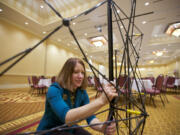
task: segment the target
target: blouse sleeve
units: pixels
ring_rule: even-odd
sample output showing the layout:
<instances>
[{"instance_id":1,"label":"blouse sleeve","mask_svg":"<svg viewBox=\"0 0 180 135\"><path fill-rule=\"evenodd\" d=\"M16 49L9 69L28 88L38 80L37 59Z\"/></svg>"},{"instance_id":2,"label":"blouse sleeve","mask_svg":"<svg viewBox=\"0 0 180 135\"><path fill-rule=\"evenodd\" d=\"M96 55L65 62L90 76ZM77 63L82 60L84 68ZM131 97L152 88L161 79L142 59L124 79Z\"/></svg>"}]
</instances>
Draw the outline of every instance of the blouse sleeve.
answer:
<instances>
[{"instance_id":1,"label":"blouse sleeve","mask_svg":"<svg viewBox=\"0 0 180 135\"><path fill-rule=\"evenodd\" d=\"M51 107L53 112L55 113L60 120L61 122L65 123L65 118L67 113L70 109L68 105L66 103L62 97L63 92L62 88L59 89L54 87L50 87L47 94L47 99L50 104Z\"/></svg>"},{"instance_id":2,"label":"blouse sleeve","mask_svg":"<svg viewBox=\"0 0 180 135\"><path fill-rule=\"evenodd\" d=\"M89 102L89 97L85 89L84 91L84 95L83 100L84 98L83 103L83 105L88 104L89 104L90 100ZM94 116L96 115L92 115L86 119L87 123L90 124L91 120L92 120L97 117Z\"/></svg>"}]
</instances>

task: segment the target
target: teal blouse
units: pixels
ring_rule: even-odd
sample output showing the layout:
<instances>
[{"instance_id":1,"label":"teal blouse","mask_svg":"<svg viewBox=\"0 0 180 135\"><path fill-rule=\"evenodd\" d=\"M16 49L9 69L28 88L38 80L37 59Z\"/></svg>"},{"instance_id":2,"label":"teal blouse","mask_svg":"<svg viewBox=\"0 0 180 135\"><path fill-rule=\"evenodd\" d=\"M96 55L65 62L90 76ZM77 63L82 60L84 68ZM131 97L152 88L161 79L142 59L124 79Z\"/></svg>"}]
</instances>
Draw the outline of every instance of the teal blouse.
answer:
<instances>
[{"instance_id":1,"label":"teal blouse","mask_svg":"<svg viewBox=\"0 0 180 135\"><path fill-rule=\"evenodd\" d=\"M37 131L49 129L53 128L57 126L63 125L65 122L65 118L67 113L70 109L79 107L85 105L89 103L89 98L87 93L86 90L77 89L75 95L75 99L73 99L72 94L70 91L63 88L56 82L49 87L46 97L45 110L45 112L43 116L37 129ZM93 115L89 117L86 120L89 125L90 121L96 117ZM74 102L73 104L72 102L72 98ZM72 132L72 130L67 131L70 132Z\"/></svg>"}]
</instances>

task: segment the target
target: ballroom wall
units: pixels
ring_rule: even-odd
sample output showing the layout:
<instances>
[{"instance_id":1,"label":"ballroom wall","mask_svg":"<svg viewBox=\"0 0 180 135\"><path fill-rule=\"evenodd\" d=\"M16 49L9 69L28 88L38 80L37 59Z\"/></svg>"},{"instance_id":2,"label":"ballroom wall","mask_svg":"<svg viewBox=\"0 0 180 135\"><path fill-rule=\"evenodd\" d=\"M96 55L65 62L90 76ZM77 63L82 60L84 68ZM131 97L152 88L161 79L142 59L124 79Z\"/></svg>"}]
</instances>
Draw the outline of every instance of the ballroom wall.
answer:
<instances>
[{"instance_id":1,"label":"ballroom wall","mask_svg":"<svg viewBox=\"0 0 180 135\"><path fill-rule=\"evenodd\" d=\"M175 71L179 73L180 73L180 62L180 58L177 58L177 59L166 64L156 65L143 65L145 66L139 65L139 67L140 75L138 71L137 74L138 72L139 77L148 77L152 76L156 77L160 74L172 76L174 76L174 71ZM121 67L118 67L118 75L119 73L119 68ZM115 75L115 68L114 70L114 77ZM132 72L131 71L131 76L133 76ZM122 70L122 73L124 73L124 70ZM178 75L180 78L180 74Z\"/></svg>"},{"instance_id":2,"label":"ballroom wall","mask_svg":"<svg viewBox=\"0 0 180 135\"><path fill-rule=\"evenodd\" d=\"M63 48L56 44L49 41L46 41L43 43L34 50L18 63L4 75L5 76L0 77L0 89L11 88L15 88L15 87L19 88L28 87L27 76L35 75L39 76L41 75L50 76L57 75L57 74L66 60L70 57L79 57L78 55ZM41 40L43 38L32 34L22 29L3 20L0 20L0 53L0 62L24 50L33 46ZM4 71L2 70L13 62L9 62L9 63L4 65L0 67L0 71Z\"/></svg>"},{"instance_id":3,"label":"ballroom wall","mask_svg":"<svg viewBox=\"0 0 180 135\"><path fill-rule=\"evenodd\" d=\"M40 41L40 38L31 34L12 25L2 20L0 20L0 41L1 45L0 54L1 61L6 59L28 48ZM33 51L18 63L11 69L7 72L7 75L27 75L36 74L40 75L43 74L43 70L45 59L44 58L45 52L45 44L47 43L43 43L43 44L39 46ZM11 63L11 62L1 67L0 68L1 71Z\"/></svg>"},{"instance_id":4,"label":"ballroom wall","mask_svg":"<svg viewBox=\"0 0 180 135\"><path fill-rule=\"evenodd\" d=\"M180 74L180 59L177 59L175 60L163 65L149 66L140 66L140 69L142 77L152 76L156 77L160 74L172 76L174 76L174 72L175 70L179 72Z\"/></svg>"},{"instance_id":5,"label":"ballroom wall","mask_svg":"<svg viewBox=\"0 0 180 135\"><path fill-rule=\"evenodd\" d=\"M57 74L66 60L70 57L80 57L79 55L74 53L58 44L54 43L51 41L47 40L39 46L28 55L5 74L4 76L0 77L0 89L17 88L21 88L28 87L27 76L36 75L38 76L43 75L50 77ZM42 38L35 35L24 30L17 26L13 25L13 24L0 19L0 55L0 62L34 45L39 42ZM179 71L180 72L179 66L180 64L180 59L175 60L177 61L173 61L165 65L152 66L148 66L140 67L140 69L142 76L149 76L152 74L153 76L157 76L159 74L165 74L172 75L175 69ZM4 64L6 65L0 67L0 71L1 71L7 67L11 62L7 64ZM93 61L93 65L98 69L100 64L97 63ZM91 73L88 66L87 65L88 72L87 70L88 75L92 75L92 71ZM108 72L107 65L105 66L106 76L108 76Z\"/></svg>"}]
</instances>

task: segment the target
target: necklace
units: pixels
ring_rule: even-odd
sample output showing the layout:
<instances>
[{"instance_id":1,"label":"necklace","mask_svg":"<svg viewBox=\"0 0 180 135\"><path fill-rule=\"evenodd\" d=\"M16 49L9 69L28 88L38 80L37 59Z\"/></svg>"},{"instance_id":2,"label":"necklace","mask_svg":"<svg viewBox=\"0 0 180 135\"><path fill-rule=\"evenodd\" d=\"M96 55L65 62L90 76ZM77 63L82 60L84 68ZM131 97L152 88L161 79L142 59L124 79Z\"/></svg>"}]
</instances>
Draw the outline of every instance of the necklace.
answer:
<instances>
[{"instance_id":1,"label":"necklace","mask_svg":"<svg viewBox=\"0 0 180 135\"><path fill-rule=\"evenodd\" d=\"M76 92L71 92L70 98L71 100L72 107L74 107L75 102Z\"/></svg>"}]
</instances>

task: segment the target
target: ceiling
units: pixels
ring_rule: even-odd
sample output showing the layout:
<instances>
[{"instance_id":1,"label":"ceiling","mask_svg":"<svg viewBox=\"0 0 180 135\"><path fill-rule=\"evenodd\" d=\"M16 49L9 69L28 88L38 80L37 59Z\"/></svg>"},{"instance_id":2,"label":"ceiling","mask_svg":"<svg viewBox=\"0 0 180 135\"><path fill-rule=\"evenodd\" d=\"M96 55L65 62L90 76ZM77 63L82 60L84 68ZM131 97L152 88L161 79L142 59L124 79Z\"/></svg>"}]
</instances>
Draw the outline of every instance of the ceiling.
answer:
<instances>
[{"instance_id":1,"label":"ceiling","mask_svg":"<svg viewBox=\"0 0 180 135\"><path fill-rule=\"evenodd\" d=\"M137 34L143 33L143 41L141 47L139 45L140 41L136 40L133 41L136 49L139 50L139 54L140 58L139 63L141 65L167 64L167 63L176 59L180 56L180 37L170 36L165 34L165 31L168 25L175 22L180 22L180 7L179 0L137 0L136 6L135 19L135 23L136 27L141 30L134 29L134 33ZM62 19L55 14L44 2L43 0L0 0L0 8L3 10L0 14L0 18L8 21L30 32L39 36L44 37L62 23ZM96 47L91 45L88 39L91 37L99 36L103 36L108 40L107 29L107 5L106 3L101 6L90 13L76 18L70 23L71 27L84 51L89 58L103 64L107 64L108 58L108 46L107 44L101 47ZM91 8L101 2L103 0L49 0L49 3L65 18L71 17L79 14ZM65 26L49 38L54 42L55 42L60 46L67 48L71 48L75 52L79 53L80 51L68 30ZM113 24L113 48L118 50L118 60L121 61L123 46L121 37L119 35L118 26L115 21ZM130 0L114 0L117 4L127 15L129 18L131 9L130 6ZM127 17L120 12L119 14L122 20L126 28L128 24L128 20ZM163 51L163 55L159 57L153 54L153 51ZM150 2L148 6L144 6L146 2ZM115 16L113 14L113 20L115 20ZM96 29L100 26L101 30ZM145 24L141 23L146 20ZM28 21L28 25L24 24ZM154 63L150 63L153 59ZM125 36L125 33L122 34Z\"/></svg>"}]
</instances>

